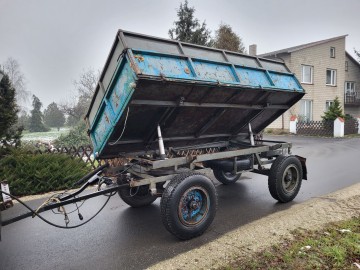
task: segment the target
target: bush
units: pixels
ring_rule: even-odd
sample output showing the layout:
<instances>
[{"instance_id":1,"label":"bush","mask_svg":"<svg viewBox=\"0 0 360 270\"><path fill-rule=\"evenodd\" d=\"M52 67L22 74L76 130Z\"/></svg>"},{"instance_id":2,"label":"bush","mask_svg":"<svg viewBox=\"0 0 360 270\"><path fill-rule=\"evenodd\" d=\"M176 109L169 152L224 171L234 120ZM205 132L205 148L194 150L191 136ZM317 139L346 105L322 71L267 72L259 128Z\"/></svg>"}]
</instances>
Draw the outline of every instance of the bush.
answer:
<instances>
[{"instance_id":1,"label":"bush","mask_svg":"<svg viewBox=\"0 0 360 270\"><path fill-rule=\"evenodd\" d=\"M82 160L73 158L63 154L52 154L48 153L40 154L32 154L23 149L13 149L0 159L0 180L7 180L9 184L11 193L16 196L30 195L69 188L75 182L86 174L91 170Z\"/></svg>"},{"instance_id":2,"label":"bush","mask_svg":"<svg viewBox=\"0 0 360 270\"><path fill-rule=\"evenodd\" d=\"M76 126L72 128L71 129L68 134L64 135L60 135L60 137L53 142L54 146L57 147L72 147L70 146L78 147L91 144L91 142L89 136L87 135L87 131L85 123L82 121Z\"/></svg>"},{"instance_id":3,"label":"bush","mask_svg":"<svg viewBox=\"0 0 360 270\"><path fill-rule=\"evenodd\" d=\"M344 118L343 110L342 109L339 98L337 97L336 97L331 104L328 110L324 114L324 116L321 116L324 121L333 121L337 119L339 117Z\"/></svg>"}]
</instances>

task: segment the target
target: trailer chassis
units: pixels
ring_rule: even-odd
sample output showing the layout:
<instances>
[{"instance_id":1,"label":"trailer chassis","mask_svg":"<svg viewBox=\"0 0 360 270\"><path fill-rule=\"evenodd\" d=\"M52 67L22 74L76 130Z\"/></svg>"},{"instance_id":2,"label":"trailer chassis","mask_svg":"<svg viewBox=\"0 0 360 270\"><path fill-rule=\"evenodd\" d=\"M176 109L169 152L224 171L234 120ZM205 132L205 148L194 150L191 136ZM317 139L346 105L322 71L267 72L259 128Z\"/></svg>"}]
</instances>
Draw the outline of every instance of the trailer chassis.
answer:
<instances>
[{"instance_id":1,"label":"trailer chassis","mask_svg":"<svg viewBox=\"0 0 360 270\"><path fill-rule=\"evenodd\" d=\"M161 208L163 223L170 232L180 239L190 239L203 233L211 223L215 215L217 204L217 196L213 182L206 176L213 170L216 178L225 184L234 183L243 172L251 172L269 176L269 187L271 195L280 202L290 201L297 195L302 179L307 179L307 171L304 157L290 156L292 144L287 142L269 141L258 141L259 145L254 145L241 141L232 141L220 142L193 147L173 149L167 149L167 153L183 151L191 154L185 156L166 158L154 158L156 155L160 157L159 153L153 153L149 155L138 155L132 158L129 163L117 168L109 168L108 164L103 165L82 178L75 184L83 184L80 188L72 193L58 197L56 202L46 204L35 211L24 204L30 211L26 213L5 221L0 221L1 225L5 226L25 218L36 215L40 217L39 213L95 197L118 192L121 198L132 207L140 207L152 203L156 198L161 197ZM291 176L297 173L296 187L292 188L293 192L284 192L283 196L279 196L279 183L284 182L286 170L290 170ZM98 183L100 179L105 179L108 187L89 194L79 195L89 186ZM223 174L223 178L219 178L216 173L219 161L226 161L227 165L232 164L232 169ZM237 163L243 161L250 162L248 167L239 169ZM116 171L117 181L110 177L104 176L110 171ZM205 153L209 147L219 150L211 153ZM282 164L288 165L285 169L281 169ZM280 177L275 175L280 170ZM273 171L274 163L277 167ZM268 169L267 165L272 165Z\"/></svg>"}]
</instances>

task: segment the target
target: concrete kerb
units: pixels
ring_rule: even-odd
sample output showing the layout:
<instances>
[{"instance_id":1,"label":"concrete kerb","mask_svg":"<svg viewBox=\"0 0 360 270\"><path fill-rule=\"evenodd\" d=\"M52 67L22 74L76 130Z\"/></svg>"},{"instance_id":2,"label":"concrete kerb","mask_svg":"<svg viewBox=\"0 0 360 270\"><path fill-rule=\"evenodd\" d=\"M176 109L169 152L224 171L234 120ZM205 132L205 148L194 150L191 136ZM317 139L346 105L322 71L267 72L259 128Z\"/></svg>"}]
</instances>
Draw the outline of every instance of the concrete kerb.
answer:
<instances>
[{"instance_id":1,"label":"concrete kerb","mask_svg":"<svg viewBox=\"0 0 360 270\"><path fill-rule=\"evenodd\" d=\"M356 215L360 215L360 183L339 191L323 196L315 198L303 203L295 205L286 210L272 214L259 220L250 223L230 232L211 242L204 245L199 248L186 252L175 257L159 263L152 266L148 269L207 269L215 269L226 266L233 261L240 258L245 258L254 253L279 242L285 237L291 237L291 231L297 228L302 229L318 229L330 222L334 222L350 218Z\"/></svg>"}]
</instances>

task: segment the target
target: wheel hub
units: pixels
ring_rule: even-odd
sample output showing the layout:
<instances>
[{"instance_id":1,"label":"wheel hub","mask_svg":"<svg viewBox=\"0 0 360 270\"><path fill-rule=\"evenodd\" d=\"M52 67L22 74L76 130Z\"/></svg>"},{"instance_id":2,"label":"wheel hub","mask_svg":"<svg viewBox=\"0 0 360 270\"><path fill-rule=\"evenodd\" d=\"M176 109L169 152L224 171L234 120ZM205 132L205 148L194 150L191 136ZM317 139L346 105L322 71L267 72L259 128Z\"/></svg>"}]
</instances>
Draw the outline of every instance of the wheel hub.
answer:
<instances>
[{"instance_id":1,"label":"wheel hub","mask_svg":"<svg viewBox=\"0 0 360 270\"><path fill-rule=\"evenodd\" d=\"M199 201L193 200L189 203L189 208L193 210L196 210L200 208L201 203Z\"/></svg>"},{"instance_id":2,"label":"wheel hub","mask_svg":"<svg viewBox=\"0 0 360 270\"><path fill-rule=\"evenodd\" d=\"M209 205L209 196L206 190L201 187L192 187L184 192L180 200L178 213L180 220L184 225L188 226L195 225L201 222L206 216L208 211Z\"/></svg>"},{"instance_id":3,"label":"wheel hub","mask_svg":"<svg viewBox=\"0 0 360 270\"><path fill-rule=\"evenodd\" d=\"M296 167L291 165L289 165L285 170L284 172L282 184L285 192L290 193L295 189L299 181L299 173Z\"/></svg>"}]
</instances>

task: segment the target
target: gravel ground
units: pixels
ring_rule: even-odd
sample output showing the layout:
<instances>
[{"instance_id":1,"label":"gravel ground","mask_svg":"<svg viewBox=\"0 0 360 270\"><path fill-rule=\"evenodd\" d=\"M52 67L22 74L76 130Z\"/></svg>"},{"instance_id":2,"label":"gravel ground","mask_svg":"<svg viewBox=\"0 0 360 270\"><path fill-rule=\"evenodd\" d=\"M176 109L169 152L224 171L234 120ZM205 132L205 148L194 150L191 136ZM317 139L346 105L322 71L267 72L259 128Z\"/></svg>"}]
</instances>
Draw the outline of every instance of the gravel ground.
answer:
<instances>
[{"instance_id":1,"label":"gravel ground","mask_svg":"<svg viewBox=\"0 0 360 270\"><path fill-rule=\"evenodd\" d=\"M347 219L360 214L360 183L328 195L312 199L306 202L295 205L288 209L268 216L239 228L226 234L221 236L214 241L165 261L159 263L150 267L149 269L167 269L215 269L226 266L235 259L249 256L262 249L278 243L285 237L291 237L291 231L297 228L302 229L318 229L327 223Z\"/></svg>"}]
</instances>

